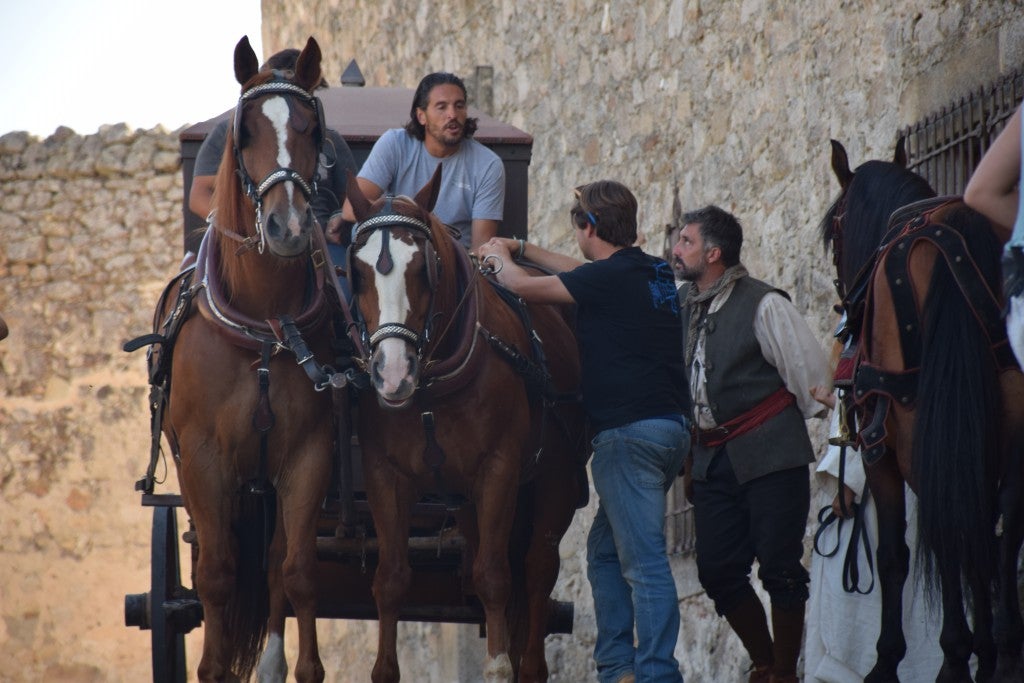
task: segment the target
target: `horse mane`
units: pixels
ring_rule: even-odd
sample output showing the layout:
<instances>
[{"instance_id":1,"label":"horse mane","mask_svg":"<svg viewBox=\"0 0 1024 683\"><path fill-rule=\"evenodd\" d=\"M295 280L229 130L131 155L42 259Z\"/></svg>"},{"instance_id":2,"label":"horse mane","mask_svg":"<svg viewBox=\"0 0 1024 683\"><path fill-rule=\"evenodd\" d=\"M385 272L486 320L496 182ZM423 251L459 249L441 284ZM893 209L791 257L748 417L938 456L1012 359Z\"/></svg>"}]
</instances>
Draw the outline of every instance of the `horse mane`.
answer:
<instances>
[{"instance_id":1,"label":"horse mane","mask_svg":"<svg viewBox=\"0 0 1024 683\"><path fill-rule=\"evenodd\" d=\"M890 217L895 210L907 204L936 196L935 192L925 179L895 163L875 160L871 160L858 167L848 188L839 195L829 208L818 227L826 252L833 248L833 224L840 211L844 211L841 262L839 266L840 278L848 288L861 269L871 259L884 238Z\"/></svg>"}]
</instances>

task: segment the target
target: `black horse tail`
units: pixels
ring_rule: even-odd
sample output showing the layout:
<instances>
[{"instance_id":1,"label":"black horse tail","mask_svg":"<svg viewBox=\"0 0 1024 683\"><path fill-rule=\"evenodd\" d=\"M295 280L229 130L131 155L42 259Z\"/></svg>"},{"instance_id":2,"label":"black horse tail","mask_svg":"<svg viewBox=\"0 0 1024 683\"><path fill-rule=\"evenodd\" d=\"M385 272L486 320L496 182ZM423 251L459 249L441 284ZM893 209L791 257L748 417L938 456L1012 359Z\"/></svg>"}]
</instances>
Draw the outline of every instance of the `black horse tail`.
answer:
<instances>
[{"instance_id":1,"label":"black horse tail","mask_svg":"<svg viewBox=\"0 0 1024 683\"><path fill-rule=\"evenodd\" d=\"M919 491L917 563L930 596L937 596L940 576L960 576L969 600L971 586L989 586L998 555L994 529L998 454L997 445L1001 407L998 374L988 340L942 256L937 257L922 316L922 350L913 441L913 470Z\"/></svg>"},{"instance_id":2,"label":"black horse tail","mask_svg":"<svg viewBox=\"0 0 1024 683\"><path fill-rule=\"evenodd\" d=\"M269 598L267 563L270 540L273 534L276 517L276 493L267 483L267 490L243 490L239 497L239 513L234 530L238 545L236 572L236 586L225 612L225 643L231 653L231 671L243 681L248 681L257 665L268 634Z\"/></svg>"}]
</instances>

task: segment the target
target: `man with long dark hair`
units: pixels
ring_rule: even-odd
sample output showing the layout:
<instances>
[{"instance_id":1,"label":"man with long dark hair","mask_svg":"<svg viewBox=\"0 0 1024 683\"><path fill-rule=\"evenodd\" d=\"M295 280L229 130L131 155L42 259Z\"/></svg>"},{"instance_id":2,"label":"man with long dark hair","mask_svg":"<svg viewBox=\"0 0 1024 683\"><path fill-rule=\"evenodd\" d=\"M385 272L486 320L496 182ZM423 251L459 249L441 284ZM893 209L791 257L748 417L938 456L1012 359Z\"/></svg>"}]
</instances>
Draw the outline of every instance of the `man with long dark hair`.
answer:
<instances>
[{"instance_id":1,"label":"man with long dark hair","mask_svg":"<svg viewBox=\"0 0 1024 683\"><path fill-rule=\"evenodd\" d=\"M438 165L442 165L441 185L434 212L443 222L459 231L463 246L474 249L495 235L503 215L505 183L504 167L498 155L472 138L477 128L477 120L468 116L466 88L462 80L452 73L438 72L425 76L417 87L410 110L410 119L404 127L387 130L375 144L357 177L357 181L366 198L373 201L386 192L395 195L414 196L431 178ZM342 241L348 238L342 227L332 222L327 238ZM347 202L342 215L347 222L355 219Z\"/></svg>"}]
</instances>

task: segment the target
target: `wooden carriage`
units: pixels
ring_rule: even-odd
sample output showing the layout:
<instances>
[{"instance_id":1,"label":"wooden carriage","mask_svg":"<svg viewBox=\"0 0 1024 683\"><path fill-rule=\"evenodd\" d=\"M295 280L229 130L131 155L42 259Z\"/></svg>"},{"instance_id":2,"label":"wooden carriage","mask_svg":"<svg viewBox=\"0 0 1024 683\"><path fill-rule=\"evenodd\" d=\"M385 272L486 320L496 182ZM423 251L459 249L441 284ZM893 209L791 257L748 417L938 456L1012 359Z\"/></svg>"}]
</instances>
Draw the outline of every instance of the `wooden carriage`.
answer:
<instances>
[{"instance_id":1,"label":"wooden carriage","mask_svg":"<svg viewBox=\"0 0 1024 683\"><path fill-rule=\"evenodd\" d=\"M154 682L175 683L186 681L184 636L202 622L202 608L193 589L182 584L177 508L182 506L181 496L172 493L142 492L142 506L153 508L151 555L151 586L147 593L125 595L125 625L151 631ZM483 624L483 611L473 591L470 569L472 558L444 502L421 501L415 510L410 549L414 580L400 618L415 621ZM353 440L352 510L356 526L367 533L343 538L336 534L342 509L340 485L334 485L322 508L318 534L318 618L376 619L376 608L370 589L376 561L376 545L359 470L358 444ZM327 125L345 137L359 165L363 163L377 138L388 128L401 126L407 119L414 91L402 88L340 87L317 91L324 105ZM527 237L528 172L533 140L527 133L472 109L469 114L478 118L479 126L475 138L495 151L503 161L506 174L506 194L502 235ZM182 236L184 250L195 251L204 222L187 209L195 159L203 139L219 121L231 115L231 111L185 129L180 135L184 192L182 208L184 228ZM573 604L552 601L548 633L572 632ZM191 528L181 536L193 549L185 572L194 576L196 545Z\"/></svg>"}]
</instances>

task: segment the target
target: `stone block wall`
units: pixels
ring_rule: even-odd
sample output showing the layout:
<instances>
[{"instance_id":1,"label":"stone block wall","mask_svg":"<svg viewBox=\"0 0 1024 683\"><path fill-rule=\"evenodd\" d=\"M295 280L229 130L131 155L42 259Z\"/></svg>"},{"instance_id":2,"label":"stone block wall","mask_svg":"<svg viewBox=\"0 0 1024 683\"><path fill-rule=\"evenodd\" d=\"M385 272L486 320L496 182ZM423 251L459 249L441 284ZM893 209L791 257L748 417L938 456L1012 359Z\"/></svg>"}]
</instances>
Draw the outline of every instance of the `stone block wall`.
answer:
<instances>
[{"instance_id":1,"label":"stone block wall","mask_svg":"<svg viewBox=\"0 0 1024 683\"><path fill-rule=\"evenodd\" d=\"M324 53L325 73L332 85L352 58L357 60L369 86L415 86L425 73L444 69L470 78L479 64L494 68L486 112L534 135L529 187L529 235L541 245L571 252L576 247L567 216L573 186L601 178L616 178L635 190L640 206L641 237L648 252L659 253L676 195L684 211L713 202L737 214L746 229L743 259L753 274L788 290L826 346L830 344L834 274L818 235L818 222L839 189L829 167L830 137L844 142L855 164L871 158L891 158L897 130L1024 63L1024 4L1019 0L935 0L890 2L727 0L568 0L561 2L443 0L427 3L263 0L263 44L268 53L316 37ZM697 587L690 562L677 562L684 628L676 652L690 681L742 681L747 658ZM556 681L594 680L589 655L593 640L593 617L580 551L592 511L584 510L563 544L565 563L557 593L577 604L576 634L548 640ZM828 425L810 422L815 442L823 445Z\"/></svg>"},{"instance_id":2,"label":"stone block wall","mask_svg":"<svg viewBox=\"0 0 1024 683\"><path fill-rule=\"evenodd\" d=\"M535 137L530 176L530 235L543 246L574 249L566 213L573 186L602 177L620 178L638 195L645 248L657 253L676 192L684 210L712 202L738 213L748 233L743 257L752 272L789 290L827 344L832 272L817 239L816 224L837 189L828 168L828 138L842 139L855 161L889 156L896 129L1024 62L1024 4L1020 0L891 2L718 0L520 2L451 0L428 3L263 0L265 54L317 36L332 84L352 57L357 58L370 86L414 86L425 72L442 69L470 75L478 64L494 67L491 113ZM20 132L0 136L0 311L12 328L0 347L0 651L12 681L56 680L77 683L148 679L150 634L123 627L123 595L148 590L150 517L131 488L144 469L149 440L144 357L120 352L121 342L149 329L152 305L180 259L181 186L177 133L112 125L83 137L64 127L43 141ZM747 660L697 587L690 562L676 562L685 625L676 652L690 681L740 681ZM547 640L553 681L592 681L593 612L583 566L583 539L594 509L584 510L562 546L563 572L555 596L577 602L576 633ZM409 680L473 681L483 646L472 627L402 624L402 663ZM365 681L377 646L372 622L321 622L321 646L330 681ZM198 663L199 632L187 638L190 664ZM824 425L814 425L816 443L823 443Z\"/></svg>"},{"instance_id":3,"label":"stone block wall","mask_svg":"<svg viewBox=\"0 0 1024 683\"><path fill-rule=\"evenodd\" d=\"M164 130L141 131L114 124L86 137L62 127L44 141L17 131L0 137L0 311L10 326L10 336L0 343L0 607L0 656L11 681L63 681L74 683L147 679L150 675L149 633L124 628L124 594L148 591L150 513L140 507L132 484L144 471L148 456L145 354L130 356L119 349L123 341L149 330L153 307L164 283L180 260L181 187L177 136Z\"/></svg>"}]
</instances>

